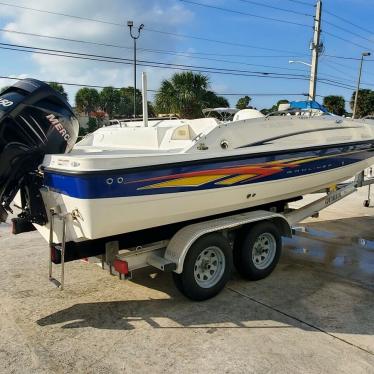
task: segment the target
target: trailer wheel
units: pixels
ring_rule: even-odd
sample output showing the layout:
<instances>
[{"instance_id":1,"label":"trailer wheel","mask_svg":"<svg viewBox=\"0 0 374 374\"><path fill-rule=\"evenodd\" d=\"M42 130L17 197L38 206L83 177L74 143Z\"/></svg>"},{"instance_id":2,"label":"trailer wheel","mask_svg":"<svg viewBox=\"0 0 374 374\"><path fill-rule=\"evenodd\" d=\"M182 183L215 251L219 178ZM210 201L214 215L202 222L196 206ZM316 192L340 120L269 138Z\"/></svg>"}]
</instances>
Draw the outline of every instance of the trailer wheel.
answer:
<instances>
[{"instance_id":1,"label":"trailer wheel","mask_svg":"<svg viewBox=\"0 0 374 374\"><path fill-rule=\"evenodd\" d=\"M175 284L179 291L192 300L199 301L205 300L213 297L219 293L224 287L230 277L232 268L232 250L229 242L222 234L213 233L199 238L190 248L186 256L184 263L182 274L173 273L173 277Z\"/></svg>"},{"instance_id":2,"label":"trailer wheel","mask_svg":"<svg viewBox=\"0 0 374 374\"><path fill-rule=\"evenodd\" d=\"M271 274L278 262L281 254L282 242L281 236L276 225L270 222L260 222L250 228L248 232L242 235L238 235L238 239L235 243L234 248L234 263L237 270L242 276L250 280L259 280L264 278Z\"/></svg>"}]
</instances>

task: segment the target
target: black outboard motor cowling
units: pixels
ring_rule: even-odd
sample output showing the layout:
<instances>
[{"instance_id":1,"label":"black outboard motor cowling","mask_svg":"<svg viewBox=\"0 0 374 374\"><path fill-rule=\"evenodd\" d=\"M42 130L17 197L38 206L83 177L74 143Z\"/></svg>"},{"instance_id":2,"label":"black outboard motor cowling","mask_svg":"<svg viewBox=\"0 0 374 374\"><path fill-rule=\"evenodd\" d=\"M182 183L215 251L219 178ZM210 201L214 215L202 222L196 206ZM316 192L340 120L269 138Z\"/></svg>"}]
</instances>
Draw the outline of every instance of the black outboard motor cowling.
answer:
<instances>
[{"instance_id":1,"label":"black outboard motor cowling","mask_svg":"<svg viewBox=\"0 0 374 374\"><path fill-rule=\"evenodd\" d=\"M42 162L45 154L65 153L70 151L77 140L79 129L79 124L70 106L64 97L45 83L32 79L25 79L5 90L0 96L0 222L5 222L7 215L7 211L11 211L10 204L20 189L21 193L23 216L33 222L41 224L46 223L46 217L39 190L42 184L42 178L38 168Z\"/></svg>"}]
</instances>

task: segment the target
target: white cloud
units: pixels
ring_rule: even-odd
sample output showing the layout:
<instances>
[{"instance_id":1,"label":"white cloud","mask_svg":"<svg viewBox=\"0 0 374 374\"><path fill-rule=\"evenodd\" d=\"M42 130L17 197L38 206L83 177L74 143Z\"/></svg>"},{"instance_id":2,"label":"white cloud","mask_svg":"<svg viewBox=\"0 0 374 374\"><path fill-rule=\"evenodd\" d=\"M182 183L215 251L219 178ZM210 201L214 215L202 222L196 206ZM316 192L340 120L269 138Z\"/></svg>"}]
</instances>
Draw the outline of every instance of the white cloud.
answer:
<instances>
[{"instance_id":1,"label":"white cloud","mask_svg":"<svg viewBox=\"0 0 374 374\"><path fill-rule=\"evenodd\" d=\"M175 32L181 27L193 19L193 14L176 0L134 0L130 1L112 0L104 3L98 0L64 0L63 2L55 0L35 0L31 3L25 0L17 1L18 5L90 18L103 20L116 23L123 23L123 27L60 16L22 9L6 9L6 29L67 38L123 45L131 47L133 43L125 23L131 18L136 26L143 22L147 28ZM133 84L133 77L132 66L89 61L37 54L31 54L30 59L30 67L24 73L29 76L45 80L100 85L127 86ZM8 42L44 48L56 49L111 56L123 57L132 59L132 50L85 44L81 44L58 40L34 37L11 33L4 33L3 38ZM177 49L177 39L144 30L138 44L142 48L169 49ZM149 88L158 87L160 80L170 75L170 71L153 68L138 68L138 89L140 85L140 71L147 70L149 74ZM165 60L165 56L140 54L139 58L159 60ZM74 97L77 88L66 87L70 97ZM177 57L173 57L169 56L167 61L176 61Z\"/></svg>"},{"instance_id":2,"label":"white cloud","mask_svg":"<svg viewBox=\"0 0 374 374\"><path fill-rule=\"evenodd\" d=\"M6 79L4 79L0 78L0 90L3 90L4 88L9 86L16 82L16 80L21 79L27 78L28 76L28 74L13 74L15 75L10 75L11 78L17 78L15 79L10 79L12 80Z\"/></svg>"}]
</instances>

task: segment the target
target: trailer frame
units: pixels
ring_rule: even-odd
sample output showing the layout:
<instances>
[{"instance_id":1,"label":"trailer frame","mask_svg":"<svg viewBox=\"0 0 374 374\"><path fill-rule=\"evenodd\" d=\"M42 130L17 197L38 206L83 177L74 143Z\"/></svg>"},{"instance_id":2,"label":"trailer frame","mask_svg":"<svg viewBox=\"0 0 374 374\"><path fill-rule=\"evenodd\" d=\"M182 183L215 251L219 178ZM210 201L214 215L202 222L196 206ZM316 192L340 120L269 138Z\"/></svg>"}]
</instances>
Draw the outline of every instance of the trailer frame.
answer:
<instances>
[{"instance_id":1,"label":"trailer frame","mask_svg":"<svg viewBox=\"0 0 374 374\"><path fill-rule=\"evenodd\" d=\"M105 253L95 257L94 261L99 263L103 269L108 269L111 274L118 275L120 279L131 279L134 270L150 266L164 272L173 272L175 277L181 276L185 270L185 261L191 247L201 239L211 234L218 233L229 242L234 251L235 241L239 231L249 228L256 224L265 222L273 224L277 229L282 237L293 237L293 227L299 222L309 217L318 215L320 211L340 201L356 191L359 187L370 186L374 183L374 178L366 179L363 171L353 181L332 186L325 190L316 192L325 194L324 196L308 204L297 209L289 209L288 204L283 212L279 213L266 210L257 210L229 215L219 218L209 219L196 223L188 224L180 229L169 239L150 243L144 245L121 249L118 240L109 240L105 244ZM66 223L69 219L77 219L75 212L64 214L59 213L55 210L50 210L50 236L49 279L62 290L64 289L65 279ZM62 243L58 245L52 243L54 223L55 218L62 220ZM60 281L52 276L53 265L53 254L55 250L60 251L61 259L61 266ZM184 287L177 287L183 291Z\"/></svg>"}]
</instances>

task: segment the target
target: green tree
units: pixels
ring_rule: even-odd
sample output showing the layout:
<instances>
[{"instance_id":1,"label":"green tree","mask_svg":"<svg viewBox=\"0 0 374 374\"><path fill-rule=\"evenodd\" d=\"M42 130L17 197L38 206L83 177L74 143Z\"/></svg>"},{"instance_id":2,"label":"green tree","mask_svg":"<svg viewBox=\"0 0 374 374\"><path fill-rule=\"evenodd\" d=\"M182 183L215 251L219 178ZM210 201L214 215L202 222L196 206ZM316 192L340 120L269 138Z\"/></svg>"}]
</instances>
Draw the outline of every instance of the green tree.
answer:
<instances>
[{"instance_id":1,"label":"green tree","mask_svg":"<svg viewBox=\"0 0 374 374\"><path fill-rule=\"evenodd\" d=\"M77 91L75 99L77 110L81 113L83 113L88 114L96 110L100 107L100 96L97 90L92 88L83 88Z\"/></svg>"},{"instance_id":2,"label":"green tree","mask_svg":"<svg viewBox=\"0 0 374 374\"><path fill-rule=\"evenodd\" d=\"M170 80L165 80L163 81L159 90L156 95L155 100L157 111L163 113L174 113L178 114L183 118L196 118L201 116L203 105L204 107L207 89L209 84L208 77L202 74L190 72L182 72L173 75Z\"/></svg>"},{"instance_id":3,"label":"green tree","mask_svg":"<svg viewBox=\"0 0 374 374\"><path fill-rule=\"evenodd\" d=\"M149 118L154 117L156 117L156 112L154 107L152 103L148 101L148 116Z\"/></svg>"},{"instance_id":4,"label":"green tree","mask_svg":"<svg viewBox=\"0 0 374 374\"><path fill-rule=\"evenodd\" d=\"M80 138L83 137L89 133L88 131L89 130L81 126L79 127L79 131L78 135Z\"/></svg>"},{"instance_id":5,"label":"green tree","mask_svg":"<svg viewBox=\"0 0 374 374\"><path fill-rule=\"evenodd\" d=\"M120 91L117 89L112 88L114 87L105 87L100 93L100 108L107 113L110 119L113 117L113 114L118 113L120 101Z\"/></svg>"},{"instance_id":6,"label":"green tree","mask_svg":"<svg viewBox=\"0 0 374 374\"><path fill-rule=\"evenodd\" d=\"M332 95L324 97L323 104L329 111L330 112L335 114L341 116L345 114L345 102L344 97L335 95Z\"/></svg>"},{"instance_id":7,"label":"green tree","mask_svg":"<svg viewBox=\"0 0 374 374\"><path fill-rule=\"evenodd\" d=\"M65 91L64 87L60 84L56 82L49 82L49 86L58 92L63 96L64 96L67 101L68 99L68 95Z\"/></svg>"},{"instance_id":8,"label":"green tree","mask_svg":"<svg viewBox=\"0 0 374 374\"><path fill-rule=\"evenodd\" d=\"M369 89L361 89L358 93L358 97L356 113L355 117L357 118L361 118L374 113L374 91ZM352 111L353 109L356 92L357 91L353 92L350 104Z\"/></svg>"},{"instance_id":9,"label":"green tree","mask_svg":"<svg viewBox=\"0 0 374 374\"><path fill-rule=\"evenodd\" d=\"M202 108L215 108L219 107L221 108L225 108L229 107L229 103L227 99L225 97L216 95L213 91L207 91L205 95L203 104Z\"/></svg>"},{"instance_id":10,"label":"green tree","mask_svg":"<svg viewBox=\"0 0 374 374\"><path fill-rule=\"evenodd\" d=\"M95 131L99 128L99 124L97 119L93 117L90 117L87 123L87 128L86 133L91 133Z\"/></svg>"},{"instance_id":11,"label":"green tree","mask_svg":"<svg viewBox=\"0 0 374 374\"><path fill-rule=\"evenodd\" d=\"M209 85L209 80L207 76L199 73L187 72L175 73L169 80L164 80L162 83L160 88L155 97L155 101L156 111L159 113L176 113L182 118L197 118L202 116L202 109L209 106L215 106L220 105L228 106L227 100L214 94L212 91L208 91Z\"/></svg>"},{"instance_id":12,"label":"green tree","mask_svg":"<svg viewBox=\"0 0 374 374\"><path fill-rule=\"evenodd\" d=\"M271 107L272 108L266 109L266 108L261 110L261 114L262 113L265 115L278 111L279 105L282 104L286 104L290 102L286 99L280 99L282 100L278 100L278 102Z\"/></svg>"},{"instance_id":13,"label":"green tree","mask_svg":"<svg viewBox=\"0 0 374 374\"><path fill-rule=\"evenodd\" d=\"M123 116L129 118L133 117L134 109L134 94L133 87L124 87L120 89L120 100L118 108L118 115ZM136 92L136 112L139 116L142 112L142 95L141 91L137 89Z\"/></svg>"},{"instance_id":14,"label":"green tree","mask_svg":"<svg viewBox=\"0 0 374 374\"><path fill-rule=\"evenodd\" d=\"M245 96L240 98L239 98L236 105L236 108L241 110L244 109L248 108L251 101L252 100L251 97L247 96Z\"/></svg>"}]
</instances>

